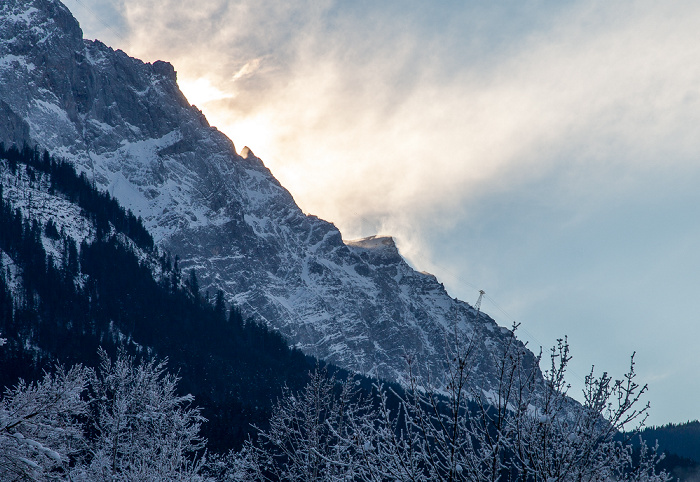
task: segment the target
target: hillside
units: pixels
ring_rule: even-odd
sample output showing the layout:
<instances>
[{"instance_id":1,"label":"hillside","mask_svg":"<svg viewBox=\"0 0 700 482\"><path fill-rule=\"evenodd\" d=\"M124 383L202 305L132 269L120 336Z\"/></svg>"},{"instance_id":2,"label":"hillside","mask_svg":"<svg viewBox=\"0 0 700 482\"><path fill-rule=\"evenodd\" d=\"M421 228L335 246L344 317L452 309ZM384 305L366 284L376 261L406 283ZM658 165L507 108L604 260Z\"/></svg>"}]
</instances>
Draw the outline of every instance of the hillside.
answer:
<instances>
[{"instance_id":1,"label":"hillside","mask_svg":"<svg viewBox=\"0 0 700 482\"><path fill-rule=\"evenodd\" d=\"M693 473L700 474L700 421L695 420L684 423L659 426L646 427L641 433L642 438L650 444L654 444L658 441L660 449L665 452L688 459L693 462L684 464Z\"/></svg>"},{"instance_id":2,"label":"hillside","mask_svg":"<svg viewBox=\"0 0 700 482\"><path fill-rule=\"evenodd\" d=\"M85 176L78 176L71 166L35 149L6 149L0 143L0 331L7 342L0 352L0 386L13 386L21 376L32 381L56 363L97 365L98 346L113 354L122 349L140 356L168 358L170 369L181 376L180 390L194 395L210 421L204 429L213 450L238 446L252 430L251 422L264 427L270 417L272 405L284 386L301 388L316 363L288 345L280 335L251 320L245 320L237 307L226 308L221 292L210 296L199 290L195 271L181 272L177 260L153 247L152 239L136 216L120 207L108 194L95 190Z\"/></svg>"}]
</instances>

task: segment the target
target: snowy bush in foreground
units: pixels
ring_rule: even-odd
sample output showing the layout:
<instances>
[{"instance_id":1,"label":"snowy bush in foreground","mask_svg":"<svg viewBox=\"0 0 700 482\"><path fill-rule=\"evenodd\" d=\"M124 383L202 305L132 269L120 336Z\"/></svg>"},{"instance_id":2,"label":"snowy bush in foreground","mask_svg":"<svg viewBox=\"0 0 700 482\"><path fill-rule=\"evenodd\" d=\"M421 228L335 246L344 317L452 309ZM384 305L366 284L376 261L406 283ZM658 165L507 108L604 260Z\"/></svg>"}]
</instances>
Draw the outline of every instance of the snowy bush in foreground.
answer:
<instances>
[{"instance_id":1,"label":"snowy bush in foreground","mask_svg":"<svg viewBox=\"0 0 700 482\"><path fill-rule=\"evenodd\" d=\"M613 480L668 481L667 473L656 473L657 453L642 444L640 460L633 464L632 445L617 438L618 434L632 425L640 428L649 406L639 407L641 397L646 390L635 382L634 362L621 380L614 380L606 374L586 377L582 404L577 404L568 397L565 375L570 358L567 340L560 340L550 355L551 366L542 377L536 366L526 369L522 363L525 347L515 342L514 327L510 342L493 362L499 371L499 384L486 392L471 382L478 374L471 360L473 343L456 331L446 355L446 374L439 387L416 374L416 358L408 357L409 384L403 392L388 391L377 384L375 401L365 400L351 380L340 384L316 370L305 390L295 394L287 392L274 411L269 430L261 431L256 442L249 442L242 452L230 456L229 480L382 481L390 480L423 481L491 481L508 480L531 481L596 481Z\"/></svg>"},{"instance_id":2,"label":"snowy bush in foreground","mask_svg":"<svg viewBox=\"0 0 700 482\"><path fill-rule=\"evenodd\" d=\"M55 374L46 374L41 381L34 383L19 382L14 388L6 390L0 402L0 480L6 481L17 480L44 480L60 477L68 467L69 458L82 448L83 433L79 418L86 414L86 404L81 395L85 388L90 371L79 365L67 371L58 367Z\"/></svg>"},{"instance_id":3,"label":"snowy bush in foreground","mask_svg":"<svg viewBox=\"0 0 700 482\"><path fill-rule=\"evenodd\" d=\"M192 395L178 396L176 390L178 378L166 372L166 362L144 361L137 364L131 357L120 355L115 362L110 360L106 353L100 351L101 364L97 372L93 372L89 383L90 411L88 431L91 435L87 464L79 466L72 474L73 480L146 481L158 481L199 480L198 475L203 461L196 458L197 452L204 448L206 441L199 436L200 427L205 420L198 409L190 406L193 399Z\"/></svg>"},{"instance_id":4,"label":"snowy bush in foreground","mask_svg":"<svg viewBox=\"0 0 700 482\"><path fill-rule=\"evenodd\" d=\"M201 452L207 442L198 434L204 420L199 409L191 407L192 396L177 396L176 389L178 378L166 372L166 363L154 361L137 363L130 357L121 354L114 362L104 352L100 352L102 363L97 371L78 366L67 371L57 367L55 374L46 374L41 381L29 384L22 381L14 388L6 391L0 401L0 480L138 481L195 481L206 480L200 474L204 461Z\"/></svg>"},{"instance_id":5,"label":"snowy bush in foreground","mask_svg":"<svg viewBox=\"0 0 700 482\"><path fill-rule=\"evenodd\" d=\"M472 381L479 374L472 361L473 342L456 331L446 355L445 376L438 386L418 375L416 358L407 356L408 384L401 392L375 383L372 394L363 392L353 378L340 382L317 368L305 389L295 394L287 389L273 412L269 429L260 431L256 442L249 441L242 450L205 465L203 453L207 441L198 434L204 420L199 409L190 407L194 397L176 395L177 377L167 373L165 362L136 360L121 354L114 362L102 351L98 370L75 367L67 371L60 368L33 385L21 382L0 399L0 480L147 481L258 480L349 481L601 481L608 480L658 482L668 480L667 473L656 473L657 452L641 443L641 454L634 457L631 444L618 436L631 425L638 429L644 421L649 405L638 407L646 388L635 383L634 358L627 374L617 381L606 374L586 377L582 403L575 403L567 396L566 371L570 358L567 340L560 340L550 353L550 368L542 375L536 365L528 368L522 363L525 348L515 341L515 326L510 341L493 361L499 372L499 383L485 391Z\"/></svg>"}]
</instances>

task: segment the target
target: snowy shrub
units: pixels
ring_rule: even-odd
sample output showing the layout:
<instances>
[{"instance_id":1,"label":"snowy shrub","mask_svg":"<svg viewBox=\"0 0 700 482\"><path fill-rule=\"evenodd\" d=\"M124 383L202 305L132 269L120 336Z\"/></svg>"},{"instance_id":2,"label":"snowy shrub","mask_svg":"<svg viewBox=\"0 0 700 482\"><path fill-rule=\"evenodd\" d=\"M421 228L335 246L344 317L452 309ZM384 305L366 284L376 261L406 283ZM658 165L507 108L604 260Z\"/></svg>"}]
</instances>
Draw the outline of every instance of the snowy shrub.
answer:
<instances>
[{"instance_id":1,"label":"snowy shrub","mask_svg":"<svg viewBox=\"0 0 700 482\"><path fill-rule=\"evenodd\" d=\"M20 381L14 388L6 390L0 402L0 480L6 481L17 480L49 480L60 477L66 472L69 460L78 450L82 449L83 433L80 418L86 415L86 403L81 397L87 382L89 371L79 365L67 371L62 368L57 368L55 374L46 374L42 380L35 383L27 383Z\"/></svg>"},{"instance_id":2,"label":"snowy shrub","mask_svg":"<svg viewBox=\"0 0 700 482\"><path fill-rule=\"evenodd\" d=\"M101 364L89 381L90 403L90 417L88 425L89 451L83 465L79 465L73 472L73 480L146 481L159 481L200 480L198 475L203 462L197 455L204 448L206 441L198 435L201 425L205 420L198 409L191 407L193 396L178 396L176 392L178 378L166 372L166 361L143 361L137 364L130 356L120 355L114 362L101 350Z\"/></svg>"},{"instance_id":3,"label":"snowy shrub","mask_svg":"<svg viewBox=\"0 0 700 482\"><path fill-rule=\"evenodd\" d=\"M137 363L130 357L121 354L114 362L101 350L101 365L97 371L78 365L67 371L60 367L37 383L19 382L15 387L6 391L0 401L0 480L144 481L196 481L205 479L200 473L205 462L203 452L206 442L198 433L204 420L198 408L191 407L193 396L179 396L176 392L178 378L166 372L166 362L150 361Z\"/></svg>"},{"instance_id":4,"label":"snowy shrub","mask_svg":"<svg viewBox=\"0 0 700 482\"><path fill-rule=\"evenodd\" d=\"M542 375L537 365L527 368L524 363L525 347L516 341L514 325L509 340L493 361L498 373L498 384L487 389L473 380L479 375L472 358L474 343L456 330L446 352L445 377L436 385L417 374L415 357L407 356L408 382L404 390L387 390L381 385L375 385L375 399L364 398L351 379L341 383L316 370L305 390L295 394L287 391L275 410L268 430L260 431L257 441L248 443L243 451L229 456L228 480L382 481L393 480L418 481L596 481L613 480L668 481L668 474L656 472L657 452L642 443L641 453L634 457L632 445L619 436L625 429L642 427L649 406L638 406L646 388L636 384L633 357L629 372L616 381L606 373L596 378L592 372L586 377L582 403L574 402L567 394L566 371L570 358L567 340L560 340L550 353L550 368Z\"/></svg>"}]
</instances>

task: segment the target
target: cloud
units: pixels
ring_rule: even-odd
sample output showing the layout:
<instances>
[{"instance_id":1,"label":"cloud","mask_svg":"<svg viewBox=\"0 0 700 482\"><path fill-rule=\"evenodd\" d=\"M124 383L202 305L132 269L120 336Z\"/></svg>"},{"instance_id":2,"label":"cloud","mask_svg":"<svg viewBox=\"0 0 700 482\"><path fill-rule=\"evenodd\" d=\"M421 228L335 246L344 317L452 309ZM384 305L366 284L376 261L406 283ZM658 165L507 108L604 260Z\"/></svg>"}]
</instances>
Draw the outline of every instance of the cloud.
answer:
<instances>
[{"instance_id":1,"label":"cloud","mask_svg":"<svg viewBox=\"0 0 700 482\"><path fill-rule=\"evenodd\" d=\"M241 68L238 72L236 72L232 78L234 81L248 77L254 74L260 68L260 64L263 59L261 58L257 58L249 61L245 64Z\"/></svg>"},{"instance_id":2,"label":"cloud","mask_svg":"<svg viewBox=\"0 0 700 482\"><path fill-rule=\"evenodd\" d=\"M222 94L207 99L205 112L212 123L228 133L239 148L247 144L262 158L305 210L336 222L348 238L371 234L374 228L396 233L403 251L427 249L426 232L448 230L457 223L478 217L475 212L492 198L515 192L538 199L535 204L559 206L562 222L583 224L601 209L649 188L649 183L668 175L669 164L681 172L696 169L692 159L700 146L697 128L700 112L700 47L695 40L700 9L690 3L681 8L640 1L625 8L606 2L568 3L565 7L527 2L509 9L459 3L442 9L420 3L289 2L204 0L195 12L177 0L125 0L125 14L131 29L131 53L148 59L167 58L174 62L186 94L196 100L193 82L207 83Z\"/></svg>"},{"instance_id":3,"label":"cloud","mask_svg":"<svg viewBox=\"0 0 700 482\"><path fill-rule=\"evenodd\" d=\"M658 174L660 159L681 169L689 168L700 143L696 128L700 114L700 47L695 40L700 8L691 3L669 6L647 1L622 6L605 2L519 2L503 6L458 2L435 6L421 2L259 1L202 0L196 9L182 0L122 0L109 11L119 10L128 35L128 53L150 60L167 59L175 64L183 90L238 146L249 145L291 190L303 208L333 220L356 236L363 226L393 223L413 225L415 220L449 226L451 218L470 215L470 205L487 195L518 189L548 178L552 198L585 206L592 186L602 191L600 201L639 189Z\"/></svg>"},{"instance_id":4,"label":"cloud","mask_svg":"<svg viewBox=\"0 0 700 482\"><path fill-rule=\"evenodd\" d=\"M469 201L496 190L508 190L557 170L567 196L629 169L644 173L653 171L660 158L676 163L687 161L700 146L695 127L700 113L700 46L693 40L700 13L697 8L672 8L641 2L625 10L605 3L576 4L551 16L541 12L538 30L516 29L514 35L491 46L487 37L512 20L495 16L465 25L474 31L456 29L454 22L427 12L432 7L414 4L415 11L402 11L393 4L352 7L342 3L203 1L196 12L177 0L125 1L125 14L131 29L131 52L138 56L171 59L177 67L185 93L193 97L198 85L217 93L206 97L206 114L238 144L247 144L269 165L305 209L334 220L352 232L359 216L375 218L377 223L406 216L429 220L442 211L446 218L468 211ZM472 5L456 11L455 18L465 20Z\"/></svg>"},{"instance_id":5,"label":"cloud","mask_svg":"<svg viewBox=\"0 0 700 482\"><path fill-rule=\"evenodd\" d=\"M187 93L188 100L193 104L201 107L211 102L234 98L234 94L230 92L223 92L211 83L209 79L201 77L193 81L187 78L179 80L178 83L182 91Z\"/></svg>"}]
</instances>

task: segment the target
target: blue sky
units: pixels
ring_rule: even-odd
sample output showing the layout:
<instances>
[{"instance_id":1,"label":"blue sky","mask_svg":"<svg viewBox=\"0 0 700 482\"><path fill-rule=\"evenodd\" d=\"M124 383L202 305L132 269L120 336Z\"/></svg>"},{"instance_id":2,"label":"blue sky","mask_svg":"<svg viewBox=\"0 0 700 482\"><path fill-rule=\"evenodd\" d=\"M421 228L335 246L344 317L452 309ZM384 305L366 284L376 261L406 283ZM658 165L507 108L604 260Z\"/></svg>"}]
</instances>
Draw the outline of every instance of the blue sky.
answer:
<instances>
[{"instance_id":1,"label":"blue sky","mask_svg":"<svg viewBox=\"0 0 700 482\"><path fill-rule=\"evenodd\" d=\"M85 34L147 61L163 59L174 63L183 92L241 149L247 144L292 193L302 209L334 222L348 239L377 233L394 235L402 252L416 268L436 273L454 296L473 303L480 288L488 293L482 307L503 325L522 322L521 336L535 349L568 334L574 356L572 380L575 390L591 366L622 376L635 350L640 381L649 383L653 425L700 418L695 400L700 393L700 366L695 349L700 331L700 41L700 5L690 2L519 1L491 2L199 0L195 11L191 2L179 0L64 0L82 24Z\"/></svg>"}]
</instances>

